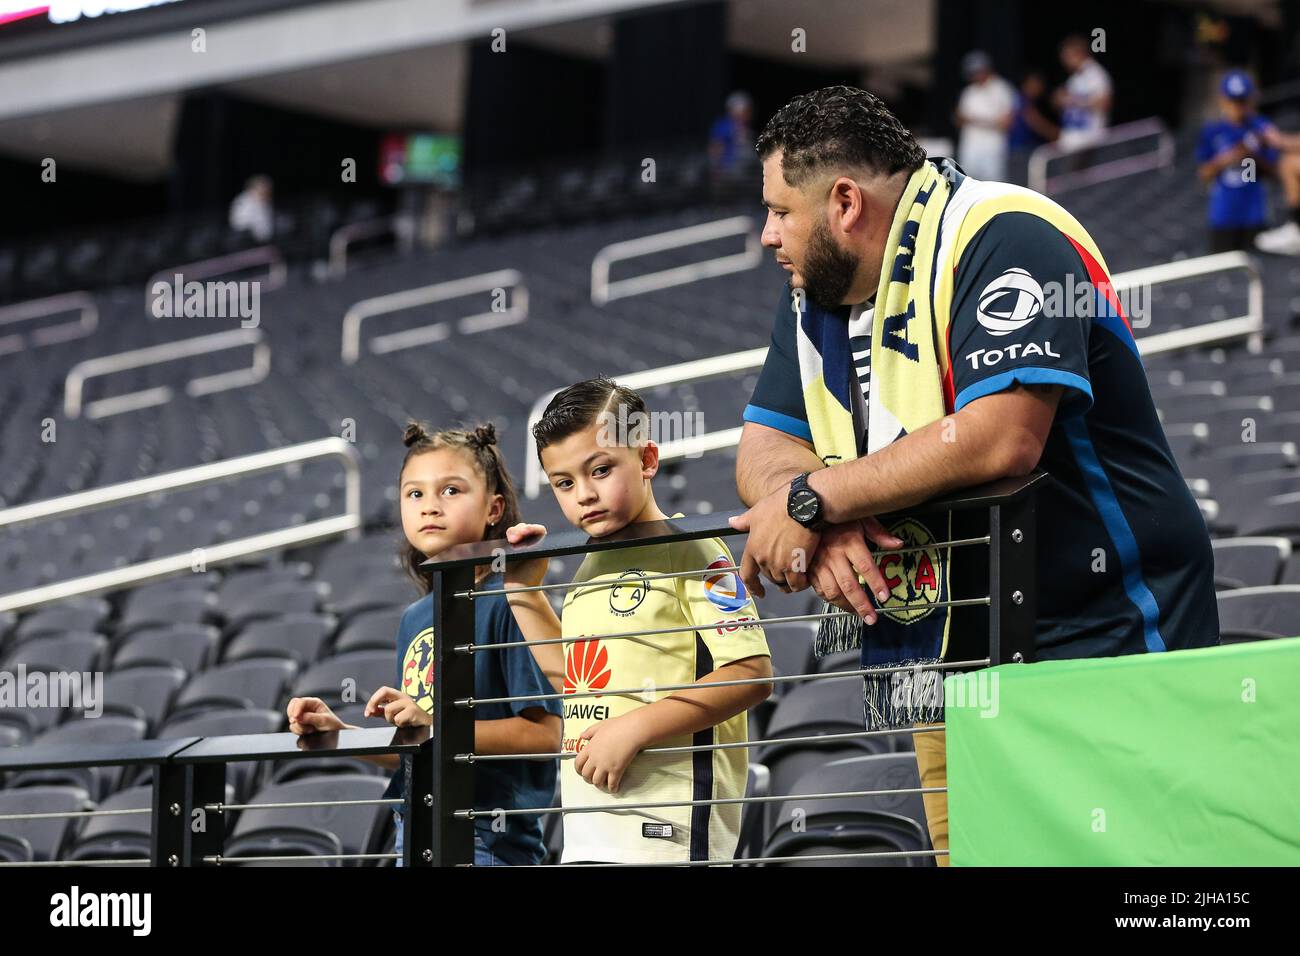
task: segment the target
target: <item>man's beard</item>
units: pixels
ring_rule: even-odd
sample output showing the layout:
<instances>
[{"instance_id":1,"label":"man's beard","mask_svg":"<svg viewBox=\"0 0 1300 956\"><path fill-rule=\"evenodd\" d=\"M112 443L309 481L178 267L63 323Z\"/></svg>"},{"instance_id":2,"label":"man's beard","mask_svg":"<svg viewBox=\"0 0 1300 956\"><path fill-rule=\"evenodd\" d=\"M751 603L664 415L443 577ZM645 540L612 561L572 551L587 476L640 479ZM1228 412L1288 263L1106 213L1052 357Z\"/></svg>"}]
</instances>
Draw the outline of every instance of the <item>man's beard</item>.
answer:
<instances>
[{"instance_id":1,"label":"man's beard","mask_svg":"<svg viewBox=\"0 0 1300 956\"><path fill-rule=\"evenodd\" d=\"M805 262L801 271L806 295L824 309L835 310L842 306L852 286L854 278L860 265L860 257L836 245L825 222L820 220L814 228L807 247Z\"/></svg>"}]
</instances>

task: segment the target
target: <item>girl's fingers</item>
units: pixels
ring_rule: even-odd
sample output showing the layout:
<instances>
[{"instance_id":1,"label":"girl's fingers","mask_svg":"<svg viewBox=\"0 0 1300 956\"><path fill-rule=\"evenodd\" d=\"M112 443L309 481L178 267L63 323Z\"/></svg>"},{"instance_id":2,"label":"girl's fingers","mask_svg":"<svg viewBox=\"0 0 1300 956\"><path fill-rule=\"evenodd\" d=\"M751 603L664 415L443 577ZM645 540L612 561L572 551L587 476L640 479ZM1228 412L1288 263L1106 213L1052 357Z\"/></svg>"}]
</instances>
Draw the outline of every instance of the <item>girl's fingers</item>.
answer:
<instances>
[{"instance_id":1,"label":"girl's fingers","mask_svg":"<svg viewBox=\"0 0 1300 956\"><path fill-rule=\"evenodd\" d=\"M375 691L367 703L364 713L368 716L375 716L385 704L401 696L401 692L392 687L384 686Z\"/></svg>"}]
</instances>

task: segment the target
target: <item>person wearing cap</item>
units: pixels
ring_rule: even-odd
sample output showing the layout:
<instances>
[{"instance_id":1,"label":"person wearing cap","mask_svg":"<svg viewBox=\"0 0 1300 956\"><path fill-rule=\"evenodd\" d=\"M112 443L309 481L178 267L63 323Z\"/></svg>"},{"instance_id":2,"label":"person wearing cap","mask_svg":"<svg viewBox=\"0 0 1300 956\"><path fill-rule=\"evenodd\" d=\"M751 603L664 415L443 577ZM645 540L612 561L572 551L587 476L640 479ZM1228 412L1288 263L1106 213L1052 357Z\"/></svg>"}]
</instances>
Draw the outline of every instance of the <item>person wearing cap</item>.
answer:
<instances>
[{"instance_id":1,"label":"person wearing cap","mask_svg":"<svg viewBox=\"0 0 1300 956\"><path fill-rule=\"evenodd\" d=\"M968 175L979 180L1004 181L1006 177L1008 144L1007 133L1015 116L1016 96L1014 88L994 72L992 59L984 51L976 50L966 54L962 61L963 74L969 82L960 96L954 118L955 123L961 129L958 147L958 162Z\"/></svg>"},{"instance_id":2,"label":"person wearing cap","mask_svg":"<svg viewBox=\"0 0 1300 956\"><path fill-rule=\"evenodd\" d=\"M1262 177L1273 172L1278 160L1278 151L1266 141L1273 124L1255 111L1253 100L1255 89L1249 74L1234 69L1222 78L1219 94L1219 118L1208 122L1201 130L1196 151L1199 180L1209 185L1208 225L1210 252L1248 249L1268 221L1268 201Z\"/></svg>"}]
</instances>

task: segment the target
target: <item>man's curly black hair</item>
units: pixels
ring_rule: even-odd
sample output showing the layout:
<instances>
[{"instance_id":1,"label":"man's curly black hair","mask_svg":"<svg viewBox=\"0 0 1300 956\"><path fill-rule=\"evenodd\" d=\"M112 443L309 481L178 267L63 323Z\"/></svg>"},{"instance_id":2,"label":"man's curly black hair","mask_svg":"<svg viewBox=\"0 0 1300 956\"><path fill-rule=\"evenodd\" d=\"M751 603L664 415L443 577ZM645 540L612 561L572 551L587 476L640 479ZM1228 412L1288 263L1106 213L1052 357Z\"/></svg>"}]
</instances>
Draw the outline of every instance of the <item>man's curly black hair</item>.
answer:
<instances>
[{"instance_id":1,"label":"man's curly black hair","mask_svg":"<svg viewBox=\"0 0 1300 956\"><path fill-rule=\"evenodd\" d=\"M800 188L827 167L844 170L863 167L891 175L903 170L914 171L926 160L926 154L912 134L876 96L860 89L836 85L798 96L777 112L769 121L754 145L761 162L777 150L782 150L783 179L793 188Z\"/></svg>"}]
</instances>

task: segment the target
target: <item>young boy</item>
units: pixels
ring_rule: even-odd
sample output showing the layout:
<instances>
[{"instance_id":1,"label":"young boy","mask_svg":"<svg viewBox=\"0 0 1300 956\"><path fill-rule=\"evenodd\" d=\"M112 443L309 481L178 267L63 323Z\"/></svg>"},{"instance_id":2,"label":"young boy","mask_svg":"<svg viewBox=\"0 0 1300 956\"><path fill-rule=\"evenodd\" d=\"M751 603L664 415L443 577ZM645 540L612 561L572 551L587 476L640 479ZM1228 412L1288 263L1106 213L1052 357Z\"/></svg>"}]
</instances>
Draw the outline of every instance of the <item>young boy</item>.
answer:
<instances>
[{"instance_id":1,"label":"young boy","mask_svg":"<svg viewBox=\"0 0 1300 956\"><path fill-rule=\"evenodd\" d=\"M1202 129L1196 152L1199 179L1210 185L1208 217L1211 253L1249 248L1268 220L1268 201L1262 177L1273 172L1278 160L1278 150L1268 144L1272 124L1256 112L1253 103L1254 85L1247 73L1233 70L1224 77L1220 87L1219 105L1221 118L1208 123Z\"/></svg>"},{"instance_id":2,"label":"young boy","mask_svg":"<svg viewBox=\"0 0 1300 956\"><path fill-rule=\"evenodd\" d=\"M577 756L560 761L563 807L607 806L610 810L565 814L563 862L663 863L734 858L742 810L738 804L623 811L622 805L743 797L747 782L748 752L743 748L662 754L643 754L647 748L684 747L747 741L746 711L769 696L771 684L759 683L664 692L660 686L771 678L770 658L762 628L737 626L757 619L757 611L736 572L706 570L734 565L732 554L720 538L601 551L586 556L563 603L562 621L519 623L527 639L580 636L586 639L564 646L563 694L633 689L633 694L579 696L565 702L563 752ZM575 384L557 394L534 427L539 459L567 520L598 539L635 523L668 519L656 504L651 482L658 469L658 446L645 435L646 406L637 394L603 377ZM541 525L517 525L507 533L512 544L546 531ZM682 628L628 639L603 635ZM539 583L546 569L538 561L533 580ZM698 572L654 581L649 577Z\"/></svg>"}]
</instances>

